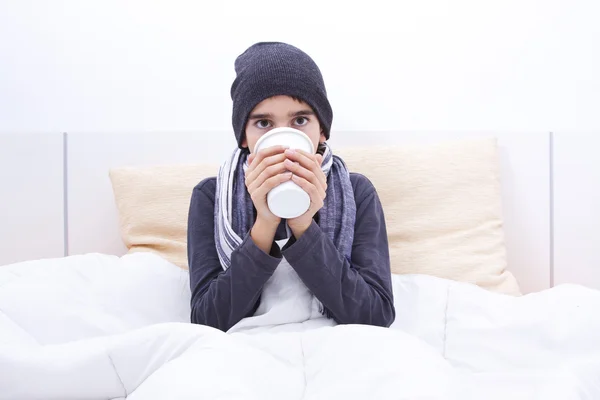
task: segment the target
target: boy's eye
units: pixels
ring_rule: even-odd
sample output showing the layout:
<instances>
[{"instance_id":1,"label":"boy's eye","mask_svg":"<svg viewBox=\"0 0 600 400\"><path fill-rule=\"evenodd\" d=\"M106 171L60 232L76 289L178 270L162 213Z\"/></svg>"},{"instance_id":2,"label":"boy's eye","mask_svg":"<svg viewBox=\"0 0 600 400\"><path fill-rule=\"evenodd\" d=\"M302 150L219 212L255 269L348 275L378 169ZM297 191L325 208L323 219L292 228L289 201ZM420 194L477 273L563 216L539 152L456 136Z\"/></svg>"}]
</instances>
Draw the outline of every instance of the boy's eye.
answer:
<instances>
[{"instance_id":1,"label":"boy's eye","mask_svg":"<svg viewBox=\"0 0 600 400\"><path fill-rule=\"evenodd\" d=\"M258 120L256 123L256 125L257 127L262 129L269 128L270 126L270 121L266 120Z\"/></svg>"},{"instance_id":2,"label":"boy's eye","mask_svg":"<svg viewBox=\"0 0 600 400\"><path fill-rule=\"evenodd\" d=\"M306 125L309 121L309 119L305 117L301 116L302 117L296 117L294 121L295 125L301 126Z\"/></svg>"}]
</instances>

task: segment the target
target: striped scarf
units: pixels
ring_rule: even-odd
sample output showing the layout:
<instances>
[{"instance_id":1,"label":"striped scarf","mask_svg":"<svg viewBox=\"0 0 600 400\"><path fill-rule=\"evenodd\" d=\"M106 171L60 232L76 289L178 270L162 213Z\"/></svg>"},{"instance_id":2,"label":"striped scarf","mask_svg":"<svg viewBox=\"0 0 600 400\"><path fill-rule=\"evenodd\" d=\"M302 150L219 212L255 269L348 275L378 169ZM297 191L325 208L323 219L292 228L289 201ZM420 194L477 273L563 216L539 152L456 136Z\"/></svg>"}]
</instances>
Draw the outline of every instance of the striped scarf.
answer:
<instances>
[{"instance_id":1,"label":"striped scarf","mask_svg":"<svg viewBox=\"0 0 600 400\"><path fill-rule=\"evenodd\" d=\"M233 153L221 166L217 177L214 220L215 230L215 241L220 262L223 269L227 270L231 265L231 254L241 243L254 224L254 214L253 203L245 185L245 172L248 166L247 160L249 153L247 149L236 149ZM341 158L333 155L329 146L325 142L322 169L326 176L328 185L324 205L319 212L319 226L326 235L332 239L340 254L350 261L352 247L354 236L354 228L356 212L356 206L349 173L345 164Z\"/></svg>"}]
</instances>

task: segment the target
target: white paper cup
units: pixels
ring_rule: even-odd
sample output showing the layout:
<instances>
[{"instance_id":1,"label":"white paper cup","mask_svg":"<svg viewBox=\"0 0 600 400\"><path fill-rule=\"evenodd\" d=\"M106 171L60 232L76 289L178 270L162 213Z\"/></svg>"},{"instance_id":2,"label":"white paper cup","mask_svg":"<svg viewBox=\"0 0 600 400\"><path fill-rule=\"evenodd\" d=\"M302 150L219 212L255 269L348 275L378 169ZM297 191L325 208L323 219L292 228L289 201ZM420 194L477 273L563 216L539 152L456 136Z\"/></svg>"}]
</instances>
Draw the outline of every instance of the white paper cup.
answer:
<instances>
[{"instance_id":1,"label":"white paper cup","mask_svg":"<svg viewBox=\"0 0 600 400\"><path fill-rule=\"evenodd\" d=\"M309 209L310 203L310 196L300 187L291 180L283 183L272 189L267 195L267 201L270 211L275 215L281 218L288 219L295 218L302 215ZM284 127L273 129L264 135L260 137L255 146L255 152L271 147L279 145L287 146L292 149L302 150L311 154L315 152L312 142L308 136L301 131L291 128Z\"/></svg>"}]
</instances>

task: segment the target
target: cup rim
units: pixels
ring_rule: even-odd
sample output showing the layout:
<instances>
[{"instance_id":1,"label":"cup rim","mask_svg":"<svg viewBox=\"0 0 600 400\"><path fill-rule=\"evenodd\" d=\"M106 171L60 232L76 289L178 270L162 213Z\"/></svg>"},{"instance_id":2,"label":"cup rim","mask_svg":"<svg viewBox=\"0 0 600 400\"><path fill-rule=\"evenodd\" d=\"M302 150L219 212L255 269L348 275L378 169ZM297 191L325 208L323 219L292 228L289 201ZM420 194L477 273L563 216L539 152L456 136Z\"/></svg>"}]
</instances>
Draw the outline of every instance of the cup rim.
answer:
<instances>
[{"instance_id":1,"label":"cup rim","mask_svg":"<svg viewBox=\"0 0 600 400\"><path fill-rule=\"evenodd\" d=\"M280 128L275 128L263 135L259 138L255 145L255 153L257 148L260 149L260 145L263 141L272 136L286 132L289 133L293 133L303 137L309 144L312 152L316 151L314 148L313 144L309 137L303 132L297 129L292 128L288 127L278 127Z\"/></svg>"}]
</instances>

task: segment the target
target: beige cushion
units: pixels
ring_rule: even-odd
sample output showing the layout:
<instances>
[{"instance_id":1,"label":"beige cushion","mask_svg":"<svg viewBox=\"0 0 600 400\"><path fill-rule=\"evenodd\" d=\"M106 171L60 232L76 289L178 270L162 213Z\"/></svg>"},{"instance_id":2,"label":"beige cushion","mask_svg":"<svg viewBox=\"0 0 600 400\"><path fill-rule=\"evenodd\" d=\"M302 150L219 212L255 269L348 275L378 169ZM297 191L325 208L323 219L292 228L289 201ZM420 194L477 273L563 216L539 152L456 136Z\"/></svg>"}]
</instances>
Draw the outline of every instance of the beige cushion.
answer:
<instances>
[{"instance_id":1,"label":"beige cushion","mask_svg":"<svg viewBox=\"0 0 600 400\"><path fill-rule=\"evenodd\" d=\"M483 140L458 141L429 145L337 149L336 153L343 157L350 170L366 175L376 187L384 208L389 239L392 272L397 274L418 273L473 283L493 291L517 295L519 291L515 278L506 270L506 253L502 223L497 147L495 139ZM186 232L189 203L193 187L205 177L216 175L219 166L174 166L115 168L110 173L119 214L123 239L130 251L152 251L183 268L187 268Z\"/></svg>"},{"instance_id":2,"label":"beige cushion","mask_svg":"<svg viewBox=\"0 0 600 400\"><path fill-rule=\"evenodd\" d=\"M191 196L194 187L205 177L216 176L219 167L215 165L165 165L167 166L133 167L116 168L109 171L119 217L121 234L124 242L130 252L148 251L153 252L182 268L187 269L187 220Z\"/></svg>"},{"instance_id":3,"label":"beige cushion","mask_svg":"<svg viewBox=\"0 0 600 400\"><path fill-rule=\"evenodd\" d=\"M393 146L344 149L336 151L345 161L351 171L361 172L369 178L376 188L384 209L390 249L392 272L399 274L427 274L454 280L473 283L493 291L510 294L519 294L519 288L513 275L506 270L507 262L501 204L501 193L497 141L493 139L455 141L430 145Z\"/></svg>"}]
</instances>

